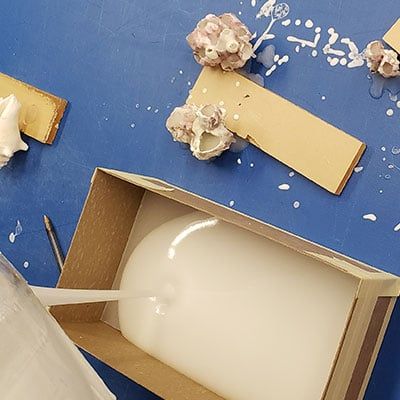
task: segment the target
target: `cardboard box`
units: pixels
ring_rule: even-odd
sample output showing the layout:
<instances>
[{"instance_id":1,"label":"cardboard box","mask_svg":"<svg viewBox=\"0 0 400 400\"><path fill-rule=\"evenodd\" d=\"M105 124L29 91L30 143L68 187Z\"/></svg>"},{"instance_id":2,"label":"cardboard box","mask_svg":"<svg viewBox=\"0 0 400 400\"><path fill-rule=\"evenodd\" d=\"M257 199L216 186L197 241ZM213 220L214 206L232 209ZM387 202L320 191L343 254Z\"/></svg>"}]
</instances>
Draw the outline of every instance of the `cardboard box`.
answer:
<instances>
[{"instance_id":1,"label":"cardboard box","mask_svg":"<svg viewBox=\"0 0 400 400\"><path fill-rule=\"evenodd\" d=\"M354 299L348 312L340 339L336 343L330 371L323 383L324 390L320 400L358 400L362 399L395 302L400 290L400 279L272 226L205 199L156 179L112 170L98 169L93 176L90 191L74 236L58 286L68 288L110 289L118 284L123 266L133 249L145 236L159 225L194 209L202 211L279 243L313 259L320 261L320 268L334 269L337 273L355 281ZM115 307L103 303L53 307L52 312L72 340L79 346L164 399L216 400L222 398L152 357L124 339L118 330L118 318ZM279 313L279 304L275 308Z\"/></svg>"}]
</instances>

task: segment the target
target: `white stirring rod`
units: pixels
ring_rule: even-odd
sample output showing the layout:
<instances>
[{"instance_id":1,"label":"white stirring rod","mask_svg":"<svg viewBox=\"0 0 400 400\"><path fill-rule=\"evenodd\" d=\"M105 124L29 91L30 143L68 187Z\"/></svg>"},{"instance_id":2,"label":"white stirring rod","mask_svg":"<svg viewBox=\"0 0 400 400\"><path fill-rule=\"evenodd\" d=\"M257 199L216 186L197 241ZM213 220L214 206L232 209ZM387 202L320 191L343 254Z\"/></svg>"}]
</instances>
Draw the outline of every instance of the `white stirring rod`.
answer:
<instances>
[{"instance_id":1,"label":"white stirring rod","mask_svg":"<svg viewBox=\"0 0 400 400\"><path fill-rule=\"evenodd\" d=\"M44 287L30 286L34 293L39 299L44 306L68 305L73 304L93 303L97 302L114 301L129 298L141 298L150 297L153 295L146 292L134 295L126 291L116 290L96 290L74 289L52 288Z\"/></svg>"}]
</instances>

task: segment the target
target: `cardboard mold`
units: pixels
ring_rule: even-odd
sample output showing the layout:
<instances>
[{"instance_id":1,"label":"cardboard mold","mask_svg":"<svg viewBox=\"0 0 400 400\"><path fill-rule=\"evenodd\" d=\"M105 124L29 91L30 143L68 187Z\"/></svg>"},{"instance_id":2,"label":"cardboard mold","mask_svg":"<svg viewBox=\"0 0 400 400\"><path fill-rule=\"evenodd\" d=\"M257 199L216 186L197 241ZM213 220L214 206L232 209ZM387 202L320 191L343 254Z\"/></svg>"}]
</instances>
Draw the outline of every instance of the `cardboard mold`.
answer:
<instances>
[{"instance_id":1,"label":"cardboard mold","mask_svg":"<svg viewBox=\"0 0 400 400\"><path fill-rule=\"evenodd\" d=\"M366 147L361 141L324 121L276 94L256 84L240 74L233 72L226 72L216 68L204 67L187 100L188 104L202 105L211 104L219 104L227 110L226 127L242 138L247 140L271 156L292 168L301 174L330 192L337 195L341 194L355 167L358 163Z\"/></svg>"},{"instance_id":2,"label":"cardboard mold","mask_svg":"<svg viewBox=\"0 0 400 400\"><path fill-rule=\"evenodd\" d=\"M5 98L11 94L14 94L22 105L20 116L20 130L27 135L45 144L52 144L56 136L60 122L64 114L67 105L67 101L49 93L43 91L28 84L7 75L0 73L0 97Z\"/></svg>"},{"instance_id":3,"label":"cardboard mold","mask_svg":"<svg viewBox=\"0 0 400 400\"><path fill-rule=\"evenodd\" d=\"M255 233L280 244L283 251L315 264L318 271L327 271L345 284L349 303L336 310L342 322L334 327L337 334L327 345L327 350L324 355L327 368L316 373L315 378L320 388L317 400L361 400L363 396L395 302L400 290L400 279L394 276L330 250L275 227L156 179L113 170L97 169L60 278L58 287L69 288L109 289L118 287L123 268L132 251L149 232L173 218L198 210ZM165 399L217 400L221 397L147 354L126 340L118 330L118 317L116 305L103 303L53 307L51 311L69 336L76 344L128 377ZM294 375L285 374L285 382L269 397L286 399L285 387L290 387ZM298 279L302 289L315 294L315 302L319 301L317 291L304 280ZM311 337L319 334L318 324L312 324L313 328L304 325L301 329ZM298 381L307 368L303 367L291 370ZM296 303L295 293L291 294L286 291L284 300ZM298 335L294 330L291 339L300 349L303 344L300 340L296 341ZM318 356L311 345L308 350L310 359ZM330 317L330 312L322 310L321 321ZM273 305L274 313L280 313L280 301ZM285 350L285 344L278 341L273 344ZM298 275L302 278L302 269L299 261ZM308 317L306 308L298 312ZM337 303L343 303L343 298L338 294ZM275 368L274 360L266 360L271 366ZM233 356L233 362L242 362Z\"/></svg>"}]
</instances>

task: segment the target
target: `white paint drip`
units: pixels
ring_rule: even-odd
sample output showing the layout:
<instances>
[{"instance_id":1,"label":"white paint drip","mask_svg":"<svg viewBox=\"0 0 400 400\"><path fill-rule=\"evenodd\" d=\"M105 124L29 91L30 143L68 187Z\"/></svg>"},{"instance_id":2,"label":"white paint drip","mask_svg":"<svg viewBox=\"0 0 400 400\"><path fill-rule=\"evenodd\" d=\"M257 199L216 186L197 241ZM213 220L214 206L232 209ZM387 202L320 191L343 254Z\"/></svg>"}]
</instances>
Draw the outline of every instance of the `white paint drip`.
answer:
<instances>
[{"instance_id":1,"label":"white paint drip","mask_svg":"<svg viewBox=\"0 0 400 400\"><path fill-rule=\"evenodd\" d=\"M275 54L273 61L276 63L276 61L277 63L280 57L278 54Z\"/></svg>"},{"instance_id":2,"label":"white paint drip","mask_svg":"<svg viewBox=\"0 0 400 400\"><path fill-rule=\"evenodd\" d=\"M298 53L300 52L300 46L296 46L295 48L295 52Z\"/></svg>"},{"instance_id":3,"label":"white paint drip","mask_svg":"<svg viewBox=\"0 0 400 400\"><path fill-rule=\"evenodd\" d=\"M24 261L23 266L26 270L29 266L29 262L28 261Z\"/></svg>"},{"instance_id":4,"label":"white paint drip","mask_svg":"<svg viewBox=\"0 0 400 400\"><path fill-rule=\"evenodd\" d=\"M400 223L398 224L394 227L394 231L397 232L399 232L400 230Z\"/></svg>"},{"instance_id":5,"label":"white paint drip","mask_svg":"<svg viewBox=\"0 0 400 400\"><path fill-rule=\"evenodd\" d=\"M235 201L233 200L232 199L229 203L229 206L232 207L235 205Z\"/></svg>"},{"instance_id":6,"label":"white paint drip","mask_svg":"<svg viewBox=\"0 0 400 400\"><path fill-rule=\"evenodd\" d=\"M283 21L282 22L281 24L286 27L290 25L291 23L291 19L287 19Z\"/></svg>"},{"instance_id":7,"label":"white paint drip","mask_svg":"<svg viewBox=\"0 0 400 400\"><path fill-rule=\"evenodd\" d=\"M289 57L288 55L284 55L283 57L278 60L278 65L281 66L283 64L288 62L289 61Z\"/></svg>"},{"instance_id":8,"label":"white paint drip","mask_svg":"<svg viewBox=\"0 0 400 400\"><path fill-rule=\"evenodd\" d=\"M296 209L298 209L300 206L300 202L298 201L294 201L293 203L293 207Z\"/></svg>"},{"instance_id":9,"label":"white paint drip","mask_svg":"<svg viewBox=\"0 0 400 400\"><path fill-rule=\"evenodd\" d=\"M357 173L361 173L359 172L363 171L364 167L360 166L358 166L354 168L354 172Z\"/></svg>"},{"instance_id":10,"label":"white paint drip","mask_svg":"<svg viewBox=\"0 0 400 400\"><path fill-rule=\"evenodd\" d=\"M363 219L366 220L373 222L376 222L377 221L377 217L376 215L371 213L372 214L367 214L363 215Z\"/></svg>"},{"instance_id":11,"label":"white paint drip","mask_svg":"<svg viewBox=\"0 0 400 400\"><path fill-rule=\"evenodd\" d=\"M309 19L305 22L305 27L309 29L311 29L314 25L313 21Z\"/></svg>"},{"instance_id":12,"label":"white paint drip","mask_svg":"<svg viewBox=\"0 0 400 400\"><path fill-rule=\"evenodd\" d=\"M10 233L9 236L9 241L12 243L14 243L16 239L16 237L20 235L22 232L23 231L22 226L19 220L17 220L16 224L15 231Z\"/></svg>"},{"instance_id":13,"label":"white paint drip","mask_svg":"<svg viewBox=\"0 0 400 400\"><path fill-rule=\"evenodd\" d=\"M315 49L317 46L321 37L321 34L319 33L318 32L315 36L313 41L311 41L295 37L296 36L289 36L287 37L287 41L295 43L299 43L302 47L309 47Z\"/></svg>"},{"instance_id":14,"label":"white paint drip","mask_svg":"<svg viewBox=\"0 0 400 400\"><path fill-rule=\"evenodd\" d=\"M392 117L394 114L394 110L390 108L388 110L387 108L386 114L387 116Z\"/></svg>"},{"instance_id":15,"label":"white paint drip","mask_svg":"<svg viewBox=\"0 0 400 400\"><path fill-rule=\"evenodd\" d=\"M280 184L278 187L279 190L286 191L290 190L290 185L285 183L286 184Z\"/></svg>"},{"instance_id":16,"label":"white paint drip","mask_svg":"<svg viewBox=\"0 0 400 400\"><path fill-rule=\"evenodd\" d=\"M278 66L274 65L269 69L267 70L265 75L268 77L269 76L278 68L276 67Z\"/></svg>"},{"instance_id":17,"label":"white paint drip","mask_svg":"<svg viewBox=\"0 0 400 400\"><path fill-rule=\"evenodd\" d=\"M237 164L240 165L242 164L242 161L239 157L237 160Z\"/></svg>"},{"instance_id":18,"label":"white paint drip","mask_svg":"<svg viewBox=\"0 0 400 400\"><path fill-rule=\"evenodd\" d=\"M340 43L347 45L349 49L349 53L348 56L352 61L351 62L347 64L348 68L354 68L363 66L365 62L364 58L362 54L360 54L359 50L355 43L349 38L343 38Z\"/></svg>"},{"instance_id":19,"label":"white paint drip","mask_svg":"<svg viewBox=\"0 0 400 400\"><path fill-rule=\"evenodd\" d=\"M256 0L251 0L251 6L254 7L256 6Z\"/></svg>"}]
</instances>

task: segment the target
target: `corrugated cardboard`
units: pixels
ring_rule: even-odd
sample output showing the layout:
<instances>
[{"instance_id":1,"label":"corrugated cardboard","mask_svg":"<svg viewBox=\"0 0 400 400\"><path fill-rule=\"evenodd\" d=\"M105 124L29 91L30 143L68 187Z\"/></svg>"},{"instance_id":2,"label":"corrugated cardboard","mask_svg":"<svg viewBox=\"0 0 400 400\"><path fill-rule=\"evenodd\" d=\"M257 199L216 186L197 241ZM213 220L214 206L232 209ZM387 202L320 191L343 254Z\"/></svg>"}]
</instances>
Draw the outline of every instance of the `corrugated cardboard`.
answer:
<instances>
[{"instance_id":1,"label":"corrugated cardboard","mask_svg":"<svg viewBox=\"0 0 400 400\"><path fill-rule=\"evenodd\" d=\"M202 211L271 239L322 262L321 268L333 268L359 281L352 309L348 316L348 322L332 363L331 375L325 386L325 392L321 400L361 400L363 395L396 299L400 290L399 278L310 242L287 232L155 179L111 170L97 170L82 214L59 282L59 287L108 289L113 287L114 282L118 285L119 266L125 262L127 256L142 238L159 224L193 209ZM51 311L75 343L116 369L165 399L215 400L220 397L176 371L156 360L125 340L117 329L110 326L118 326L111 316L114 310L104 304L89 304L85 305L56 307ZM161 217L156 219L146 209L149 201L159 203Z\"/></svg>"}]
</instances>

